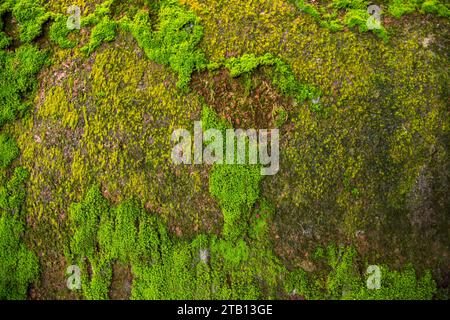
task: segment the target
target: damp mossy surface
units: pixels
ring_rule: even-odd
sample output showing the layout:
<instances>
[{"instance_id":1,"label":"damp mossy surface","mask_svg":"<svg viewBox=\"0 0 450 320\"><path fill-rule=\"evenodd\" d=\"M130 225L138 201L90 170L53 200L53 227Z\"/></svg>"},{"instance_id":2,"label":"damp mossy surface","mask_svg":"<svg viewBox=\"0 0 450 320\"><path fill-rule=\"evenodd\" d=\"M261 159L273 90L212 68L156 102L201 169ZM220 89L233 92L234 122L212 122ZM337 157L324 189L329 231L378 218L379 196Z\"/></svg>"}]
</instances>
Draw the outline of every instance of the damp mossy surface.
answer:
<instances>
[{"instance_id":1,"label":"damp mossy surface","mask_svg":"<svg viewBox=\"0 0 450 320\"><path fill-rule=\"evenodd\" d=\"M300 1L274 0L48 1L0 1L0 248L6 248L0 257L0 299L448 299L449 230L449 173L448 54L449 6L442 1L380 0L382 30L367 30L367 0ZM275 176L260 176L258 165L175 165L172 161L172 131L183 127L192 133L195 120L210 128L280 129L280 170ZM366 289L367 267L379 265L384 280L380 291ZM71 265L81 267L81 290L68 290L66 269ZM67 30L68 7L80 6L80 30Z\"/></svg>"}]
</instances>

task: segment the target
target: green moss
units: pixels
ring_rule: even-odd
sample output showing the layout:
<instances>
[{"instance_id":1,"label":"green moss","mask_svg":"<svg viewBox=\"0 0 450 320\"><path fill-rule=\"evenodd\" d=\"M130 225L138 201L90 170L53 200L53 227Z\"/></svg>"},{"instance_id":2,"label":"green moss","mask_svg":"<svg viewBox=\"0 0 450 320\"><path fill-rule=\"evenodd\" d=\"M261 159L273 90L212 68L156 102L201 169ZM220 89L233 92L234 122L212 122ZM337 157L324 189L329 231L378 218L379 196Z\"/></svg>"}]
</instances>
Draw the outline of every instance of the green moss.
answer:
<instances>
[{"instance_id":1,"label":"green moss","mask_svg":"<svg viewBox=\"0 0 450 320\"><path fill-rule=\"evenodd\" d=\"M92 274L89 280L86 274L87 272L87 263L80 264L83 268L83 290L88 299L105 299L108 297L109 283L111 281L112 271L109 261L108 252L105 252L104 246L100 247L100 251L98 251L99 246L112 239L111 231L109 228L111 210L108 203L102 196L98 187L94 187L89 190L83 202L73 205L69 211L69 216L76 230L70 245L70 249L75 260L79 261L88 260L92 269Z\"/></svg>"},{"instance_id":2,"label":"green moss","mask_svg":"<svg viewBox=\"0 0 450 320\"><path fill-rule=\"evenodd\" d=\"M0 51L0 83L5 84L0 87L0 128L7 122L14 120L18 114L27 109L29 105L26 100L28 94L32 93L37 85L36 75L44 64L46 60L46 55L35 47L30 45L23 45L14 52Z\"/></svg>"},{"instance_id":3,"label":"green moss","mask_svg":"<svg viewBox=\"0 0 450 320\"><path fill-rule=\"evenodd\" d=\"M203 70L206 66L206 61L204 55L197 47L203 36L203 28L200 24L200 20L195 14L179 4L178 1L168 0L162 2L158 15L158 22L153 32L148 11L139 11L134 18L133 22L125 21L122 27L130 31L136 39L140 47L142 47L149 59L158 63L170 66L179 76L177 87L186 89L190 81L192 72Z\"/></svg>"},{"instance_id":4,"label":"green moss","mask_svg":"<svg viewBox=\"0 0 450 320\"><path fill-rule=\"evenodd\" d=\"M354 9L356 10L351 10L347 12L344 19L344 23L350 27L355 27L357 26L360 32L364 32L368 31L368 29L366 23L369 17L369 14L364 10Z\"/></svg>"},{"instance_id":5,"label":"green moss","mask_svg":"<svg viewBox=\"0 0 450 320\"><path fill-rule=\"evenodd\" d=\"M303 270L299 269L290 274L288 279L285 284L286 291L303 297L307 299L330 299L385 300L416 300L423 299L427 300L431 299L436 292L436 284L432 279L429 270L422 277L418 277L413 267L410 264L400 271L391 270L385 266L380 266L380 289L368 289L366 282L366 278L370 276L364 273L360 273L360 269L367 270L367 264L359 269L358 259L358 255L354 248L350 247L344 247L328 246L326 256L321 260L325 260L328 267L328 273L324 276L309 274Z\"/></svg>"},{"instance_id":6,"label":"green moss","mask_svg":"<svg viewBox=\"0 0 450 320\"><path fill-rule=\"evenodd\" d=\"M305 4L305 1L303 0L295 0L293 1L292 1L298 9L299 9L303 12L310 15L316 19L316 20L320 20L320 14L316 7L310 4Z\"/></svg>"},{"instance_id":7,"label":"green moss","mask_svg":"<svg viewBox=\"0 0 450 320\"><path fill-rule=\"evenodd\" d=\"M229 123L225 120L219 117L215 111L211 108L207 106L203 106L202 111L202 122L203 130L206 131L210 129L214 129L221 130L224 134L226 130L227 129L231 129L232 127L230 123Z\"/></svg>"},{"instance_id":8,"label":"green moss","mask_svg":"<svg viewBox=\"0 0 450 320\"><path fill-rule=\"evenodd\" d=\"M23 223L17 218L7 213L1 212L0 218L0 299L12 299L10 300L26 299L28 288L31 283L36 281L39 273L39 267L38 260L35 254L28 250L21 240L24 230Z\"/></svg>"},{"instance_id":9,"label":"green moss","mask_svg":"<svg viewBox=\"0 0 450 320\"><path fill-rule=\"evenodd\" d=\"M108 293L111 282L111 265L117 260L124 264L130 264L133 280L131 298L138 299L254 299L263 297L263 290L266 286L270 289L266 294L272 297L275 293L281 276L286 272L273 255L265 246L260 244L254 248L241 239L236 242L220 239L214 236L200 235L190 242L171 238L162 223L154 216L143 210L139 203L133 200L124 202L116 208L110 207L102 196L98 187L92 187L81 203L75 204L70 208L70 218L75 230L71 243L71 259L82 266L83 284L83 292L86 297L98 299L108 298ZM87 268L90 264L92 271L89 277ZM258 235L263 236L260 226Z\"/></svg>"},{"instance_id":10,"label":"green moss","mask_svg":"<svg viewBox=\"0 0 450 320\"><path fill-rule=\"evenodd\" d=\"M269 53L258 57L253 54L244 54L242 57L226 59L222 64L229 70L231 77L238 77L242 75L247 75L253 72L260 67L272 67L273 69L271 76L274 85L284 94L295 99L297 103L301 103L305 100L310 99L314 99L320 97L321 93L319 89L311 85L303 84L298 80L291 67L281 59Z\"/></svg>"},{"instance_id":11,"label":"green moss","mask_svg":"<svg viewBox=\"0 0 450 320\"><path fill-rule=\"evenodd\" d=\"M30 42L40 36L42 32L42 27L45 22L51 17L50 13L47 13L45 9L42 5L42 1L28 0L20 0L15 2L14 6L12 8L12 12L14 16L17 20L19 24L20 36L20 40L24 42Z\"/></svg>"},{"instance_id":12,"label":"green moss","mask_svg":"<svg viewBox=\"0 0 450 320\"><path fill-rule=\"evenodd\" d=\"M39 273L39 265L37 256L26 247L22 239L25 231L24 215L21 209L26 195L26 190L24 184L29 177L28 171L23 168L19 167L14 170L12 175L9 179L3 168L0 168L0 270L0 299L26 299L29 285L37 280Z\"/></svg>"},{"instance_id":13,"label":"green moss","mask_svg":"<svg viewBox=\"0 0 450 320\"><path fill-rule=\"evenodd\" d=\"M139 45L145 52L149 59L158 63L169 66L178 73L179 77L177 84L178 88L187 89L193 72L203 70L206 66L206 60L203 53L197 47L202 38L203 29L197 16L174 0L166 0L156 4L151 4L150 7L158 12L158 22L154 29L150 16L150 12L146 10L141 10L137 12L132 20L127 15L117 22L111 18L111 8L115 1L111 0L98 5L93 13L82 19L82 26L94 25L91 34L89 44L80 49L89 55L96 50L101 43L113 41L118 27L132 34L136 39Z\"/></svg>"},{"instance_id":14,"label":"green moss","mask_svg":"<svg viewBox=\"0 0 450 320\"><path fill-rule=\"evenodd\" d=\"M4 134L0 134L0 169L3 169L9 166L12 161L19 155L19 150L16 142L8 136Z\"/></svg>"},{"instance_id":15,"label":"green moss","mask_svg":"<svg viewBox=\"0 0 450 320\"><path fill-rule=\"evenodd\" d=\"M52 41L60 46L61 48L66 49L75 47L79 42L75 40L68 40L68 35L75 31L69 29L67 26L67 17L61 14L58 14L55 19L50 28L49 32L49 36Z\"/></svg>"},{"instance_id":16,"label":"green moss","mask_svg":"<svg viewBox=\"0 0 450 320\"><path fill-rule=\"evenodd\" d=\"M288 294L294 294L311 299L431 299L436 290L436 286L428 271L423 277L417 277L414 270L410 265L401 271L393 271L381 265L381 290L369 290L366 286L366 275L360 273L358 254L354 248L330 246L320 254L315 255L317 262L324 261L329 269L326 274L310 274L300 269L288 273L279 263L264 243L265 231L261 224L254 229L259 233L254 243L248 243L242 239L231 241L214 237L199 236L189 244L181 240L171 239L164 227L154 216L150 216L134 201L127 201L115 208L110 208L97 187L93 187L88 193L83 201L71 208L71 218L75 224L75 233L71 245L71 251L77 262L83 266L84 286L84 293L87 298L107 298L111 280L111 265L117 259L125 264L130 263L133 276L132 298L139 299L257 299L263 296L261 284L256 279L264 279L265 289L274 294L279 283L279 277L285 278L284 287ZM92 273L88 278L87 263L92 266ZM263 220L269 217L260 216Z\"/></svg>"},{"instance_id":17,"label":"green moss","mask_svg":"<svg viewBox=\"0 0 450 320\"><path fill-rule=\"evenodd\" d=\"M450 18L450 9L448 4L443 4L436 0L431 0L429 1L424 1L421 6L420 10L426 13L429 13L436 14L442 17Z\"/></svg>"},{"instance_id":18,"label":"green moss","mask_svg":"<svg viewBox=\"0 0 450 320\"><path fill-rule=\"evenodd\" d=\"M20 212L21 208L26 196L26 189L24 184L29 178L29 172L25 169L21 167L14 168L13 176L8 180L6 180L6 177L2 177L2 183L0 186L0 208L1 212L5 212L18 216Z\"/></svg>"},{"instance_id":19,"label":"green moss","mask_svg":"<svg viewBox=\"0 0 450 320\"><path fill-rule=\"evenodd\" d=\"M367 10L370 2L365 0L332 0L331 2L312 5L306 3L302 0L290 0L300 11L313 17L321 26L334 32L343 30L342 24L352 27L358 26L359 32L366 32L370 30L366 26L369 16ZM388 9L386 13L398 19L403 15L418 11L423 12L436 14L442 17L449 17L449 7L441 3L437 0L430 1L402 0L392 0L387 3ZM371 30L386 42L388 39L388 32L382 25L381 28ZM345 12L343 20L337 17L343 11Z\"/></svg>"},{"instance_id":20,"label":"green moss","mask_svg":"<svg viewBox=\"0 0 450 320\"><path fill-rule=\"evenodd\" d=\"M260 171L260 166L256 165L224 164L215 164L210 174L209 185L209 191L217 200L222 210L224 220L223 235L230 240L234 240L244 236L248 228L249 216L253 206L259 197L261 176ZM225 130L230 128L230 125L223 120L219 118L217 114L208 107L204 107L202 116L203 124L203 129L207 130L212 128L222 130L224 136ZM246 139L246 157L248 157L248 142Z\"/></svg>"},{"instance_id":21,"label":"green moss","mask_svg":"<svg viewBox=\"0 0 450 320\"><path fill-rule=\"evenodd\" d=\"M249 214L253 205L259 197L259 184L261 179L260 166L236 165L230 165L216 165L211 173L210 180L210 191L213 196L217 198L222 210L225 224L223 232L225 236L231 239L235 239L243 235L247 229Z\"/></svg>"},{"instance_id":22,"label":"green moss","mask_svg":"<svg viewBox=\"0 0 450 320\"><path fill-rule=\"evenodd\" d=\"M275 64L275 58L271 54L267 54L263 56L257 57L253 54L246 54L241 57L237 58L231 58L226 60L225 64L226 68L230 71L230 75L233 77L237 77L243 74L247 73L251 73L257 68L261 66L271 66Z\"/></svg>"},{"instance_id":23,"label":"green moss","mask_svg":"<svg viewBox=\"0 0 450 320\"><path fill-rule=\"evenodd\" d=\"M275 59L275 72L273 78L273 83L279 88L282 93L294 98L295 98L298 103L300 103L307 99L314 99L320 97L321 94L320 89L311 85L301 83L297 80L295 75L291 67L280 59Z\"/></svg>"},{"instance_id":24,"label":"green moss","mask_svg":"<svg viewBox=\"0 0 450 320\"><path fill-rule=\"evenodd\" d=\"M116 34L117 23L113 21L108 17L103 17L94 27L91 32L90 43L85 46L81 48L81 51L87 53L85 54L90 54L96 50L102 43L114 41Z\"/></svg>"},{"instance_id":25,"label":"green moss","mask_svg":"<svg viewBox=\"0 0 450 320\"><path fill-rule=\"evenodd\" d=\"M324 20L320 21L320 25L325 28L329 29L330 31L335 32L341 31L345 28L344 27L340 20L336 19L326 19L328 20Z\"/></svg>"},{"instance_id":26,"label":"green moss","mask_svg":"<svg viewBox=\"0 0 450 320\"><path fill-rule=\"evenodd\" d=\"M99 182L103 187L95 192L98 203L85 198L82 202L102 209L81 208L88 220L73 219L72 260L83 265L85 297L108 299L114 264L124 264L133 270L133 298L170 299L215 298L219 299L275 297L288 273L273 252L269 229L278 236L277 251L290 265L308 265L309 230L324 242L353 241L358 230L368 230L367 234L383 234L387 240L369 239L370 245L389 248L380 253L396 262L396 249L420 266L431 266L439 257L424 262L417 245L418 239L426 246L432 242L438 252L444 252L440 242L427 236L435 231L425 225L420 237L412 232L383 232L385 227L417 230L408 219L415 217L410 198L416 196L418 181L433 181L433 219L440 220L443 199L436 190L446 185L430 168L440 164L445 169L446 149L441 139L446 127L445 64L439 45L425 48L421 41L430 34L439 38L426 20L420 29L415 22L403 21L412 27L402 34L392 34L390 44L375 40L373 36L345 31L333 34L319 25L335 31L344 29L345 15L353 29L364 28L363 10L355 1L335 1L337 8L312 7L321 18L319 24L305 14L300 16L284 1L192 1L189 8L176 3L165 2L144 10L134 5L128 18L117 20L113 2L98 6L94 14L83 20L84 28L92 25L91 40L85 48L89 52L98 51L94 59L74 57L55 49L58 60L64 57L64 63L44 74L41 90L36 98L36 114L12 125L11 121L26 110L37 70L16 73L11 66L20 65L23 60L12 60L20 49L9 48L1 56L6 62L1 75L8 85L0 94L4 122L2 130L15 137L22 151L21 164L32 170L25 214L36 228L28 234L38 250L53 254L65 244L68 221L64 219L68 202L78 201L92 183ZM205 128L230 128L229 124L206 106L200 117L202 105L197 93L175 90L178 75L178 86L187 88L193 71L202 70L208 57L210 72L225 66L232 75L246 77L257 70L268 74L280 91L292 98L273 113L286 122L280 175L263 181L256 176L256 167L238 166L227 168L174 167L170 163L170 134L176 128L189 128L193 121L202 118ZM305 271L295 271L286 292L304 292L308 298L344 298L358 297L367 298L431 297L433 284L430 275L420 279L411 268L386 271L387 289L378 295L356 290L364 285L364 277L357 272L365 268L353 250L333 249L339 261L318 262L313 275ZM1 207L13 213L26 194L23 182L18 175L0 191ZM63 31L63 17L51 26L50 36L62 46L74 45ZM61 267L51 255L43 256L47 276ZM139 57L142 53L122 30L130 31L154 63ZM221 207L225 222L221 237L203 234L190 241L196 234L221 230L222 216L217 205ZM239 96L231 86L215 93L228 97ZM199 251L209 249L210 263L201 263ZM7 47L12 43L6 30L2 41ZM98 47L109 39L115 39L114 44ZM217 202L208 195L208 173L212 194ZM427 3L426 10L435 12L434 4ZM49 246L45 240L50 238L56 242ZM321 267L325 262L327 270L324 276ZM271 206L261 194L274 201ZM101 194L119 206L111 205ZM325 110L328 117L318 117ZM196 79L191 88L199 87ZM249 96L254 88L247 86Z\"/></svg>"},{"instance_id":27,"label":"green moss","mask_svg":"<svg viewBox=\"0 0 450 320\"><path fill-rule=\"evenodd\" d=\"M9 46L11 43L11 38L7 36L4 32L0 31L0 50L5 48ZM0 29L1 31L1 27Z\"/></svg>"},{"instance_id":28,"label":"green moss","mask_svg":"<svg viewBox=\"0 0 450 320\"><path fill-rule=\"evenodd\" d=\"M440 2L442 1L436 0L425 1L423 0L391 0L388 5L388 13L395 17L395 18L399 18L405 14L409 14L418 11L424 13L436 14L441 17L450 17L450 10L447 4Z\"/></svg>"},{"instance_id":29,"label":"green moss","mask_svg":"<svg viewBox=\"0 0 450 320\"><path fill-rule=\"evenodd\" d=\"M416 11L416 1L395 0L389 4L388 8L388 12L393 16L399 19L402 15L410 13Z\"/></svg>"},{"instance_id":30,"label":"green moss","mask_svg":"<svg viewBox=\"0 0 450 320\"><path fill-rule=\"evenodd\" d=\"M266 199L263 198L258 200L257 205L259 206L254 210L249 222L249 227L248 234L249 238L253 240L257 243L266 245L269 247L271 246L270 241L269 234L269 230L273 222L272 218L276 211L274 205Z\"/></svg>"},{"instance_id":31,"label":"green moss","mask_svg":"<svg viewBox=\"0 0 450 320\"><path fill-rule=\"evenodd\" d=\"M275 119L275 124L278 128L283 126L286 122L289 116L288 112L282 107L278 107L273 109L272 114L273 119Z\"/></svg>"},{"instance_id":32,"label":"green moss","mask_svg":"<svg viewBox=\"0 0 450 320\"><path fill-rule=\"evenodd\" d=\"M1 132L0 137L0 293L0 299L26 299L29 285L37 280L39 273L39 264L37 256L26 247L23 241L25 230L25 218L22 209L26 196L25 182L29 179L29 171L22 167L17 167L13 171L8 168L12 162L19 154L19 149L15 140L8 134ZM46 62L46 55L36 47L28 44L22 45L16 49L8 48L12 43L12 38L1 31L4 26L2 18L5 12L11 12L19 25L19 36L21 42L30 42L41 34L43 24L50 16L38 2L21 0L22 1L3 1L0 6L0 129L23 114L29 107L29 96L37 86L36 75Z\"/></svg>"},{"instance_id":33,"label":"green moss","mask_svg":"<svg viewBox=\"0 0 450 320\"><path fill-rule=\"evenodd\" d=\"M366 0L333 0L332 3L332 7L338 9L367 9L369 2Z\"/></svg>"}]
</instances>

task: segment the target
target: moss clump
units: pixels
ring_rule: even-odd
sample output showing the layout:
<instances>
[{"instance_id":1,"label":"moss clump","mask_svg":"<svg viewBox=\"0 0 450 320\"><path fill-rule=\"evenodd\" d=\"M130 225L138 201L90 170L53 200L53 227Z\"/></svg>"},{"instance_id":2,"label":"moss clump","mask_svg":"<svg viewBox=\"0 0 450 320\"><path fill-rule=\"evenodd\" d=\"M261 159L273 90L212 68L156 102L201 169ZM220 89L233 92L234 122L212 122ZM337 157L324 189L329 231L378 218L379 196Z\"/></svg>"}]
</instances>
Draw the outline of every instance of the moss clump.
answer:
<instances>
[{"instance_id":1,"label":"moss clump","mask_svg":"<svg viewBox=\"0 0 450 320\"><path fill-rule=\"evenodd\" d=\"M371 35L348 32L331 33L319 25L336 30L344 30L345 20L355 29L364 28L364 14L357 1L335 1L336 7L312 6L321 20L297 12L283 0L248 2L233 0L201 1L189 0L190 10L178 3L163 2L142 11L138 4L129 10L129 17L117 21L117 2L108 1L96 8L94 14L83 21L84 27L92 26L91 40L84 49L88 53L98 49L97 54L89 59L55 48L57 58L64 58L64 64L56 66L42 77L42 90L36 98L36 115L1 128L10 136L17 136L22 155L20 162L31 170L26 215L36 228L28 235L42 256L46 277L61 273L67 226L74 227L73 261L82 264L86 285L83 292L90 298L108 298L114 263L124 264L131 269L134 278L132 296L136 298L217 298L222 299L276 297L287 271L272 252L271 237L275 236L278 253L290 264L308 266L308 246L320 239L325 243L358 242L361 228L381 237L368 239L374 251L388 257L390 267L406 259L420 266L435 266L446 257L445 233L435 227L445 225L446 179L437 171L446 172L446 98L447 64L437 35L436 16L419 22L402 20L410 26L404 30L393 28L389 44L378 41ZM176 90L177 72L179 87L187 88L197 60L195 51L211 60L207 67L212 72L224 66L235 76L234 83L246 82L245 95L254 95L249 75L258 68L271 76L258 82L259 93L276 96L270 88L270 79L286 95L295 99L280 100L279 111L288 105L288 117L280 111L280 120L285 119L280 174L261 183L250 167L223 168L214 166L209 177L216 202L208 194L208 168L172 166L170 162L170 135L175 128L188 128L199 115L202 105L197 93ZM348 294L348 288L359 288L363 279L351 262L352 250L336 250L344 265L319 261L314 276L299 270L297 279L307 279L308 297L348 298L359 295L358 291ZM94 181L103 184L95 197L101 204L103 195L119 206L103 201L104 215L92 209L81 208L100 225L66 219L68 202L78 201ZM415 273L400 271L383 297L398 298L401 290L407 298L415 288L429 299L432 285L429 277L422 281ZM8 212L17 212L14 194L23 199L25 187L15 188L15 181L1 190L1 203ZM208 86L212 100L221 95L228 105L242 97L233 84L221 91ZM229 128L228 124L206 107L202 117L206 127ZM147 47L157 63L150 63L125 31L134 29L133 35L143 49ZM197 42L199 19L189 18L195 24L182 25L186 12L201 18L203 40ZM222 207L225 223L222 237L201 235L195 238L198 233L219 232L222 220L216 201ZM64 45L69 36L63 32L61 19L54 40ZM76 239L97 244L91 252L83 252ZM9 47L11 33L9 29L0 36L0 42ZM272 200L278 213L260 197L261 192ZM49 290L45 296L65 295L65 290ZM29 97L30 89L19 95L21 104ZM115 37L116 43L100 48L100 44ZM216 74L220 82L228 72L222 70ZM21 115L25 107L13 112L11 119ZM322 110L329 110L328 117L318 117ZM171 45L181 47L177 52L171 51ZM143 202L126 200L135 196ZM431 245L436 251L421 250ZM421 218L425 206L427 217ZM12 47L6 55L15 54ZM158 213L158 219L147 211Z\"/></svg>"},{"instance_id":2,"label":"moss clump","mask_svg":"<svg viewBox=\"0 0 450 320\"><path fill-rule=\"evenodd\" d=\"M1 212L0 217L0 299L12 299L10 300L26 299L29 284L37 280L39 272L39 267L38 260L35 254L28 250L21 240L24 232L23 222L7 213Z\"/></svg>"},{"instance_id":3,"label":"moss clump","mask_svg":"<svg viewBox=\"0 0 450 320\"><path fill-rule=\"evenodd\" d=\"M242 56L237 58L233 57L225 61L225 66L230 72L231 77L237 77L243 75L241 74L245 74L252 73L256 69L261 66L273 66L275 63L275 58L270 54L265 54L267 55L257 57L253 54L245 54Z\"/></svg>"},{"instance_id":4,"label":"moss clump","mask_svg":"<svg viewBox=\"0 0 450 320\"><path fill-rule=\"evenodd\" d=\"M438 0L394 0L389 2L388 7L388 13L395 17L399 18L405 14L412 13L418 11L424 13L435 14L441 17L450 18L450 10L448 4L442 2Z\"/></svg>"},{"instance_id":5,"label":"moss clump","mask_svg":"<svg viewBox=\"0 0 450 320\"><path fill-rule=\"evenodd\" d=\"M226 165L216 165L211 173L210 180L210 191L213 196L217 198L222 210L224 217L224 227L223 232L225 236L231 239L236 239L243 235L247 229L249 216L253 205L259 197L259 186L261 179L260 166L236 165Z\"/></svg>"},{"instance_id":6,"label":"moss clump","mask_svg":"<svg viewBox=\"0 0 450 320\"><path fill-rule=\"evenodd\" d=\"M418 277L414 269L411 265L406 266L403 270L399 271L392 270L385 266L380 266L380 289L368 289L366 281L371 274L360 273L360 269L367 270L367 264L362 266L362 269L358 264L358 255L355 249L351 247L337 247L332 245L326 248L326 253L322 256L317 256L316 259L326 264L328 269L327 273L322 276L315 274L310 274L301 269L292 272L285 284L286 291L303 297L307 299L334 299L367 300L430 300L436 292L436 285L428 270L422 277Z\"/></svg>"},{"instance_id":7,"label":"moss clump","mask_svg":"<svg viewBox=\"0 0 450 320\"><path fill-rule=\"evenodd\" d=\"M115 1L111 0L97 5L93 13L82 19L82 26L94 25L91 34L89 44L85 45L81 50L87 54L94 52L102 43L111 41L115 39L118 28L130 32L136 39L139 45L145 52L149 59L161 64L170 66L179 76L177 87L186 90L191 78L191 73L202 70L206 67L206 60L202 51L197 48L203 36L203 28L198 17L175 0L166 0L150 4L151 9L157 11L158 22L154 27L148 10L139 10L131 20L127 15L118 21L112 20L112 7ZM59 37L55 25L55 39L63 44L68 45L64 38Z\"/></svg>"},{"instance_id":8,"label":"moss clump","mask_svg":"<svg viewBox=\"0 0 450 320\"><path fill-rule=\"evenodd\" d=\"M39 264L37 256L26 247L23 241L25 229L25 218L22 208L26 195L25 183L29 176L29 171L19 166L11 173L9 167L14 159L19 156L19 148L14 139L8 134L0 132L0 299L26 299L29 285L37 280L39 273ZM21 42L31 42L41 34L43 24L50 16L38 1L19 0L21 1L3 1L0 5L0 130L4 130L6 124L11 122L24 113L29 107L29 96L37 86L36 75L46 62L46 55L36 47L30 44L24 44L17 48L9 48L13 40L3 32L4 25L2 20L5 12L11 12L19 25L19 37Z\"/></svg>"},{"instance_id":9,"label":"moss clump","mask_svg":"<svg viewBox=\"0 0 450 320\"><path fill-rule=\"evenodd\" d=\"M17 167L14 171L12 177L8 180L4 172L2 172L0 190L0 212L13 215L17 217L21 216L20 213L21 208L26 196L25 182L29 179L29 172L25 168L21 167Z\"/></svg>"},{"instance_id":10,"label":"moss clump","mask_svg":"<svg viewBox=\"0 0 450 320\"><path fill-rule=\"evenodd\" d=\"M11 177L8 177L7 171L0 167L0 299L26 299L29 285L37 280L39 273L39 265L37 256L26 247L22 240L25 232L25 219L22 211L22 207L26 194L26 190L24 184L29 177L29 173L25 168L18 167L14 171Z\"/></svg>"},{"instance_id":11,"label":"moss clump","mask_svg":"<svg viewBox=\"0 0 450 320\"><path fill-rule=\"evenodd\" d=\"M57 44L64 49L74 48L79 42L75 40L69 40L68 37L71 33L75 32L74 30L70 30L67 26L67 17L59 13L54 20L50 28L49 33L50 40Z\"/></svg>"},{"instance_id":12,"label":"moss clump","mask_svg":"<svg viewBox=\"0 0 450 320\"><path fill-rule=\"evenodd\" d=\"M327 3L311 5L302 0L291 0L292 3L302 12L311 16L322 26L334 32L343 30L343 24L352 27L358 26L359 32L365 32L370 31L366 25L369 17L367 10L370 2L366 0L332 0ZM449 17L449 10L448 5L442 3L438 0L427 1L419 0L391 0L386 4L388 8L387 13L395 18L399 18L403 15L418 11L424 13L432 13L442 17ZM386 41L388 40L388 31L381 25L377 28L371 30L381 38ZM342 15L344 11L343 19L337 17Z\"/></svg>"},{"instance_id":13,"label":"moss clump","mask_svg":"<svg viewBox=\"0 0 450 320\"><path fill-rule=\"evenodd\" d=\"M226 164L214 164L209 180L209 191L217 200L222 210L224 220L223 235L228 239L232 241L243 237L248 229L248 224L253 205L259 199L261 177L260 170L260 166L256 165ZM208 107L204 107L202 112L203 130L213 129L217 129L222 131L223 136L225 136L225 130L231 128L230 124L220 117L212 110ZM248 142L246 139L246 149L248 154Z\"/></svg>"},{"instance_id":14,"label":"moss clump","mask_svg":"<svg viewBox=\"0 0 450 320\"><path fill-rule=\"evenodd\" d=\"M273 84L286 96L294 98L297 103L301 103L308 99L316 99L320 97L321 93L319 89L311 85L303 84L298 80L291 67L281 59L269 53L261 56L256 56L253 54L245 54L240 57L234 57L224 60L223 65L229 70L231 77L237 77L250 74L260 67L272 67L273 69L271 73ZM220 64L215 63L214 69L220 68Z\"/></svg>"},{"instance_id":15,"label":"moss clump","mask_svg":"<svg viewBox=\"0 0 450 320\"><path fill-rule=\"evenodd\" d=\"M0 50L0 83L2 83L0 90L0 128L7 122L14 120L19 113L24 111L28 108L29 104L26 99L28 95L35 89L37 85L36 74L39 72L46 61L46 55L34 46L30 45L23 45L14 52Z\"/></svg>"},{"instance_id":16,"label":"moss clump","mask_svg":"<svg viewBox=\"0 0 450 320\"><path fill-rule=\"evenodd\" d=\"M111 280L112 264L116 261L126 265L130 265L133 276L133 283L131 297L135 299L255 299L263 297L261 280L269 287L268 296L273 297L278 284L278 277L283 275L285 271L270 251L261 243L251 246L241 239L234 242L211 236L200 235L191 242L171 238L162 223L154 216L148 213L134 200L125 201L115 208L110 206L97 187L92 187L81 202L70 207L70 218L75 231L70 246L70 254L72 261L81 265L83 279L82 283L84 296L91 299L107 299ZM260 235L264 238L264 228L258 227ZM92 269L92 273L88 276L88 264Z\"/></svg>"}]
</instances>

